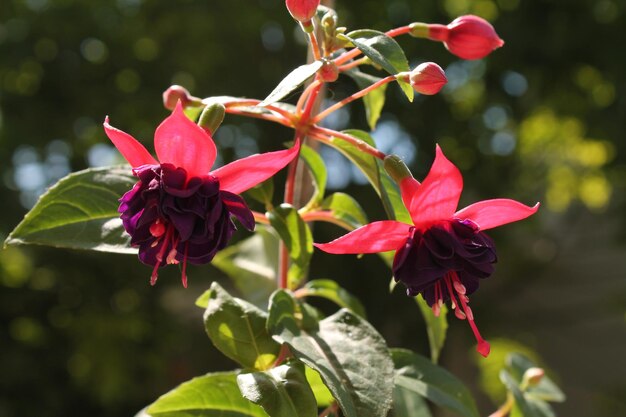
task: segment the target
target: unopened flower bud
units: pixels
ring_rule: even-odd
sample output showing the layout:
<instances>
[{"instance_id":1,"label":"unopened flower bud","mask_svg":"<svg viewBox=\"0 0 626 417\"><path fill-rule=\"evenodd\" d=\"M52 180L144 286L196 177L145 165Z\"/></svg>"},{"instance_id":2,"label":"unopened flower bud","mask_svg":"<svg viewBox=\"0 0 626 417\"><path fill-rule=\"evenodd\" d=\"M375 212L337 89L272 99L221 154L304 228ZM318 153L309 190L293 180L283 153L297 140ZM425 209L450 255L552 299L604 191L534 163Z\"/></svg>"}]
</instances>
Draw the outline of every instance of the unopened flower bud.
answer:
<instances>
[{"instance_id":1,"label":"unopened flower bud","mask_svg":"<svg viewBox=\"0 0 626 417\"><path fill-rule=\"evenodd\" d=\"M438 93L443 87L447 83L447 79L443 70L440 66L432 62L426 62L417 66L415 69L410 72L409 79L410 83L416 92L426 95L433 95Z\"/></svg>"},{"instance_id":2,"label":"unopened flower bud","mask_svg":"<svg viewBox=\"0 0 626 417\"><path fill-rule=\"evenodd\" d=\"M466 15L457 18L446 26L437 24L432 24L428 25L428 38L432 40L442 41L447 49L453 54L463 59L471 60L484 58L494 50L502 46L504 42L497 34L491 24L485 20L477 16L471 15Z\"/></svg>"},{"instance_id":3,"label":"unopened flower bud","mask_svg":"<svg viewBox=\"0 0 626 417\"><path fill-rule=\"evenodd\" d=\"M406 178L414 178L404 162L398 155L393 154L385 157L383 165L387 173L399 184Z\"/></svg>"},{"instance_id":4,"label":"unopened flower bud","mask_svg":"<svg viewBox=\"0 0 626 417\"><path fill-rule=\"evenodd\" d=\"M164 107L169 110L174 110L178 101L180 101L184 109L185 108L191 106L198 106L202 104L200 99L191 95L188 90L181 86L177 85L171 85L163 94L163 99Z\"/></svg>"},{"instance_id":5,"label":"unopened flower bud","mask_svg":"<svg viewBox=\"0 0 626 417\"><path fill-rule=\"evenodd\" d=\"M337 80L339 76L339 71L336 64L332 61L324 60L322 66L319 71L321 77L324 82L333 82Z\"/></svg>"},{"instance_id":6,"label":"unopened flower bud","mask_svg":"<svg viewBox=\"0 0 626 417\"><path fill-rule=\"evenodd\" d=\"M225 106L220 103L211 103L206 106L202 112L198 121L198 125L207 131L211 135L218 129L222 122L224 118L225 114Z\"/></svg>"},{"instance_id":7,"label":"unopened flower bud","mask_svg":"<svg viewBox=\"0 0 626 417\"><path fill-rule=\"evenodd\" d=\"M311 26L310 21L315 14L320 3L320 0L286 0L286 6L289 12L293 18L303 24L303 28L305 28L305 31L308 26Z\"/></svg>"},{"instance_id":8,"label":"unopened flower bud","mask_svg":"<svg viewBox=\"0 0 626 417\"><path fill-rule=\"evenodd\" d=\"M529 387L535 386L539 384L544 376L546 372L541 368L535 367L531 367L525 371L523 376L522 385Z\"/></svg>"}]
</instances>

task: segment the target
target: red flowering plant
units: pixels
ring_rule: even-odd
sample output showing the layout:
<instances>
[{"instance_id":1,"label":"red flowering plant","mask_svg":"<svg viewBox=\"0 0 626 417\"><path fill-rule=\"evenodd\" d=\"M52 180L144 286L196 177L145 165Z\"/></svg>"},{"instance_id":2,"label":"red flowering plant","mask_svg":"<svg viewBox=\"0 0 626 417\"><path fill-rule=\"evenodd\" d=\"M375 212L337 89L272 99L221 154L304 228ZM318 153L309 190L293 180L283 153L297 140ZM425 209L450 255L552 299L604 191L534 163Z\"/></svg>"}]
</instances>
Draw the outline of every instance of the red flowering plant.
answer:
<instances>
[{"instance_id":1,"label":"red flowering plant","mask_svg":"<svg viewBox=\"0 0 626 417\"><path fill-rule=\"evenodd\" d=\"M286 0L286 8L303 30L313 59L290 72L264 100L226 96L198 98L180 86L170 86L163 95L163 105L171 112L153 134L156 159L138 140L104 122L105 133L130 166L94 168L71 174L46 192L7 239L8 244L34 243L69 248L135 254L153 269L150 283L155 285L160 267L178 265L184 286L197 269L186 266L212 263L230 277L241 296L235 297L215 282L195 302L204 309L205 332L216 348L239 365L237 370L207 374L177 386L140 412L141 416L339 417L431 416L425 400L463 416L474 417L480 415L469 389L457 378L436 364L447 330L447 302L459 319L467 319L478 341L478 352L487 357L490 347L477 330L468 298L493 271L497 258L494 244L484 231L531 216L537 209L509 199L486 200L457 211L463 184L461 174L437 146L434 164L422 183L414 179L400 158L382 151L368 132L354 129L338 131L322 123L329 115L362 97L370 129L375 129L383 107L387 85L396 83L411 102L415 94L436 95L448 82L443 68L429 61L412 68L396 37L406 34L441 41L452 54L464 59L481 59L503 44L490 23L476 16L462 16L448 25L416 23L382 32L370 29L346 30L335 11L319 4L319 0ZM406 349L390 349L382 335L365 319L365 306L331 279L308 279L314 248L311 224L326 221L348 230L348 234L316 247L331 253L372 253L396 251L392 258L382 253L396 280L404 284L424 315L431 358ZM512 353L500 375L509 393L506 401L493 415L553 415L547 401L563 401L563 393L528 358ZM236 160L216 168L217 145L212 141L225 117L247 117L293 129L293 136L280 139L270 151ZM389 219L370 223L358 201L346 193L326 193L327 173L320 146L334 147L364 173L383 204ZM318 111L325 87L347 75L360 89ZM327 317L310 303L313 297L325 297L342 308ZM274 196L275 173L288 166L282 199L278 205ZM235 219L249 231L237 231ZM371 71L384 71L384 77L374 76ZM287 149L275 149L291 139ZM203 280L194 278L191 290Z\"/></svg>"}]
</instances>

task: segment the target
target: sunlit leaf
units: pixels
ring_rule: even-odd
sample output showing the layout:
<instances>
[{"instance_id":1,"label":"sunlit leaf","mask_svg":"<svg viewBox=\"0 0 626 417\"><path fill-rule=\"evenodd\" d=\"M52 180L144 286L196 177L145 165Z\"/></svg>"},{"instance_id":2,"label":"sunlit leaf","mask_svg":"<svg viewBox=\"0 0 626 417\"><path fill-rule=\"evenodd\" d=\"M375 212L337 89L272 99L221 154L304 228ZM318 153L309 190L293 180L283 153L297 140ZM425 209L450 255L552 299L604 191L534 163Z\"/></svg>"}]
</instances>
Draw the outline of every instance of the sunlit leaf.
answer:
<instances>
[{"instance_id":1,"label":"sunlit leaf","mask_svg":"<svg viewBox=\"0 0 626 417\"><path fill-rule=\"evenodd\" d=\"M344 289L340 287L338 283L332 280L326 279L318 279L307 282L304 287L300 289L297 293L303 296L315 296L325 298L337 304L338 306L349 309L358 315L365 318L365 311L363 306L357 298Z\"/></svg>"},{"instance_id":2,"label":"sunlit leaf","mask_svg":"<svg viewBox=\"0 0 626 417\"><path fill-rule=\"evenodd\" d=\"M268 321L268 329L277 342L288 344L291 352L299 359L318 372L337 401L346 417L358 417L362 416L385 417L391 405L392 393L393 364L384 340L371 325L348 310L341 310L335 314L319 322L319 329L303 329L297 318L298 313L297 302L284 291L278 290L271 300Z\"/></svg>"},{"instance_id":3,"label":"sunlit leaf","mask_svg":"<svg viewBox=\"0 0 626 417\"><path fill-rule=\"evenodd\" d=\"M300 216L297 210L288 204L283 204L266 214L272 226L276 231L288 249L291 261L291 265L289 269L289 282L290 288L294 288L301 280L305 276L313 251L313 239L310 229Z\"/></svg>"},{"instance_id":4,"label":"sunlit leaf","mask_svg":"<svg viewBox=\"0 0 626 417\"><path fill-rule=\"evenodd\" d=\"M421 395L411 390L395 385L393 392L393 402L392 417L433 417L426 402Z\"/></svg>"},{"instance_id":5,"label":"sunlit leaf","mask_svg":"<svg viewBox=\"0 0 626 417\"><path fill-rule=\"evenodd\" d=\"M381 32L368 29L362 29L354 31L342 36L349 40L366 56L373 62L381 67L391 75L395 75L401 72L406 72L410 70L408 61L403 50L397 42L389 36ZM412 101L414 96L414 90L408 83L404 82L399 84L409 100Z\"/></svg>"},{"instance_id":6,"label":"sunlit leaf","mask_svg":"<svg viewBox=\"0 0 626 417\"><path fill-rule=\"evenodd\" d=\"M375 129L385 103L385 94L387 86L386 84L370 92L363 97L368 124L371 130ZM362 72L357 69L353 69L345 72L346 75L350 76L361 90L366 88L380 80L380 78Z\"/></svg>"},{"instance_id":7,"label":"sunlit leaf","mask_svg":"<svg viewBox=\"0 0 626 417\"><path fill-rule=\"evenodd\" d=\"M322 202L322 208L331 211L331 214L337 219L344 224L346 229L355 229L366 224L368 221L364 210L356 200L348 194L338 192L330 195Z\"/></svg>"},{"instance_id":8,"label":"sunlit leaf","mask_svg":"<svg viewBox=\"0 0 626 417\"><path fill-rule=\"evenodd\" d=\"M262 408L242 397L236 380L237 374L233 371L223 373L214 373L195 378L180 385L176 388L157 399L145 412L142 416L153 417L209 417L213 416L232 417L268 417Z\"/></svg>"},{"instance_id":9,"label":"sunlit leaf","mask_svg":"<svg viewBox=\"0 0 626 417\"><path fill-rule=\"evenodd\" d=\"M431 359L434 363L438 363L439 356L445 342L448 325L447 320L447 308L445 304L441 306L440 312L439 316L435 316L432 310L421 295L415 298L426 323L431 355Z\"/></svg>"},{"instance_id":10,"label":"sunlit leaf","mask_svg":"<svg viewBox=\"0 0 626 417\"><path fill-rule=\"evenodd\" d=\"M500 379L507 389L513 396L515 400L515 404L518 409L517 413L521 416L526 417L544 417L537 412L536 408L529 404L526 399L523 393L518 384L510 374L510 373L503 369L500 372Z\"/></svg>"},{"instance_id":11,"label":"sunlit leaf","mask_svg":"<svg viewBox=\"0 0 626 417\"><path fill-rule=\"evenodd\" d=\"M216 267L229 276L234 282L236 287L246 300L261 308L266 310L269 297L277 287L277 280L276 261L278 257L278 238L270 228L258 224L254 235L234 245L230 245L216 255L212 261L212 265ZM206 309L208 299L203 302L197 304Z\"/></svg>"},{"instance_id":12,"label":"sunlit leaf","mask_svg":"<svg viewBox=\"0 0 626 417\"><path fill-rule=\"evenodd\" d=\"M323 160L319 154L311 148L303 144L300 151L300 158L304 161L310 172L315 190L309 202L305 206L305 210L309 208L313 208L321 204L324 197L327 179L327 171Z\"/></svg>"},{"instance_id":13,"label":"sunlit leaf","mask_svg":"<svg viewBox=\"0 0 626 417\"><path fill-rule=\"evenodd\" d=\"M294 91L308 79L314 75L322 66L322 61L315 61L314 63L299 66L284 78L278 85L258 106L266 106L281 100L286 97Z\"/></svg>"},{"instance_id":14,"label":"sunlit leaf","mask_svg":"<svg viewBox=\"0 0 626 417\"><path fill-rule=\"evenodd\" d=\"M120 253L137 253L136 249L129 246L130 237L124 230L118 212L119 198L138 181L132 175L129 167L104 167L84 170L68 175L44 193L22 221L8 237L5 244L37 244L58 247Z\"/></svg>"},{"instance_id":15,"label":"sunlit leaf","mask_svg":"<svg viewBox=\"0 0 626 417\"><path fill-rule=\"evenodd\" d=\"M253 305L243 300L231 296L218 284L214 282L211 286L207 308L204 314L205 329L213 344L225 355L236 361L246 368L265 370L271 366L277 357L280 347L268 334L266 330L267 314Z\"/></svg>"},{"instance_id":16,"label":"sunlit leaf","mask_svg":"<svg viewBox=\"0 0 626 417\"><path fill-rule=\"evenodd\" d=\"M247 196L248 195L257 201L264 204L266 208L271 208L274 191L274 187L273 178L271 178L246 191Z\"/></svg>"},{"instance_id":17,"label":"sunlit leaf","mask_svg":"<svg viewBox=\"0 0 626 417\"><path fill-rule=\"evenodd\" d=\"M305 374L308 382L314 394L318 407L328 407L334 400L332 394L322 380L318 372L307 366L305 366Z\"/></svg>"},{"instance_id":18,"label":"sunlit leaf","mask_svg":"<svg viewBox=\"0 0 626 417\"><path fill-rule=\"evenodd\" d=\"M254 403L259 405L272 417L317 417L317 406L314 395L306 379L302 365L288 364L290 365L282 365L264 372L244 373L237 376L237 382L243 396Z\"/></svg>"},{"instance_id":19,"label":"sunlit leaf","mask_svg":"<svg viewBox=\"0 0 626 417\"><path fill-rule=\"evenodd\" d=\"M432 363L429 359L408 350L400 349L391 349L392 355L396 371L395 385L419 395L440 406L448 409L462 416L475 417L479 416L475 403L469 391L461 381L444 369Z\"/></svg>"}]
</instances>

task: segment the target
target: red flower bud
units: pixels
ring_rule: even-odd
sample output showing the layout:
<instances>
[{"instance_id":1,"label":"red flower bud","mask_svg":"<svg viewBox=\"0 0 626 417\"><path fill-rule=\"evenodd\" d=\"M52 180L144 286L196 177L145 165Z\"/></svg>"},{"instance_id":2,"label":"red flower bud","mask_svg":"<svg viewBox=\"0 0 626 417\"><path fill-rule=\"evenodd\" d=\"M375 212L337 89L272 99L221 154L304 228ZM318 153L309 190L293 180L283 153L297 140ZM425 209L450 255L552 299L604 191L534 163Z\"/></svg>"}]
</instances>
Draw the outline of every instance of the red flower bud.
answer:
<instances>
[{"instance_id":1,"label":"red flower bud","mask_svg":"<svg viewBox=\"0 0 626 417\"><path fill-rule=\"evenodd\" d=\"M310 21L315 14L320 3L320 0L286 0L286 6L289 12L294 19L302 23L306 23Z\"/></svg>"},{"instance_id":2,"label":"red flower bud","mask_svg":"<svg viewBox=\"0 0 626 417\"><path fill-rule=\"evenodd\" d=\"M332 61L324 60L323 64L319 71L321 77L324 82L333 82L337 80L339 76L339 71L336 64Z\"/></svg>"},{"instance_id":3,"label":"red flower bud","mask_svg":"<svg viewBox=\"0 0 626 417\"><path fill-rule=\"evenodd\" d=\"M181 86L177 85L171 85L163 94L163 99L164 107L169 110L174 110L176 106L179 100L184 108L190 106L201 105L202 104L200 99L191 95L188 90Z\"/></svg>"},{"instance_id":4,"label":"red flower bud","mask_svg":"<svg viewBox=\"0 0 626 417\"><path fill-rule=\"evenodd\" d=\"M428 95L433 95L438 93L443 87L447 83L447 79L443 70L440 66L432 62L426 62L417 66L409 75L410 82L415 91L421 94Z\"/></svg>"},{"instance_id":5,"label":"red flower bud","mask_svg":"<svg viewBox=\"0 0 626 417\"><path fill-rule=\"evenodd\" d=\"M443 41L447 49L453 54L463 59L471 60L484 58L494 50L502 46L504 42L497 34L491 24L482 18L472 15L466 15L457 18L446 26L435 24L428 25L429 32L428 35L429 39L434 40Z\"/></svg>"}]
</instances>

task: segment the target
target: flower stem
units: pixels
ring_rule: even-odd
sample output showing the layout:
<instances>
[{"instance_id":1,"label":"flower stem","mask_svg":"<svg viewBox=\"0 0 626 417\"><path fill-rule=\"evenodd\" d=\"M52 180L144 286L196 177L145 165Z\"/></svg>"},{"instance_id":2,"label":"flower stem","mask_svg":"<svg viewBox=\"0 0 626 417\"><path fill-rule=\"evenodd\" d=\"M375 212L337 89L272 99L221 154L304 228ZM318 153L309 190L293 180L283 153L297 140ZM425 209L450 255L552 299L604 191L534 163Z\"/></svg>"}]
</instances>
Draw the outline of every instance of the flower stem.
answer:
<instances>
[{"instance_id":1,"label":"flower stem","mask_svg":"<svg viewBox=\"0 0 626 417\"><path fill-rule=\"evenodd\" d=\"M319 414L319 417L326 417L330 415L332 413L336 413L337 411L337 404L338 403L334 402L333 403Z\"/></svg>"},{"instance_id":2,"label":"flower stem","mask_svg":"<svg viewBox=\"0 0 626 417\"><path fill-rule=\"evenodd\" d=\"M258 106L262 101L255 99L234 99L234 100L222 103L226 107L227 111L234 107L251 107ZM280 115L295 124L297 118L291 112L269 104L269 105L262 106L266 109L276 113ZM206 104L207 100L202 100Z\"/></svg>"},{"instance_id":3,"label":"flower stem","mask_svg":"<svg viewBox=\"0 0 626 417\"><path fill-rule=\"evenodd\" d=\"M314 211L303 213L301 215L302 220L306 222L310 222L321 221L331 223L350 231L354 230L353 226L339 219L334 216L332 211L328 210L323 210L319 211Z\"/></svg>"},{"instance_id":4,"label":"flower stem","mask_svg":"<svg viewBox=\"0 0 626 417\"><path fill-rule=\"evenodd\" d=\"M361 59L355 60L351 62L338 67L338 70L343 72L364 64L368 62L369 58L367 57L362 57Z\"/></svg>"},{"instance_id":5,"label":"flower stem","mask_svg":"<svg viewBox=\"0 0 626 417\"><path fill-rule=\"evenodd\" d=\"M357 47L353 49L344 53L338 57L334 60L335 64L339 66L340 65L356 57L362 53ZM393 37L404 34L409 33L411 27L407 26L403 26L387 31L386 35Z\"/></svg>"},{"instance_id":6,"label":"flower stem","mask_svg":"<svg viewBox=\"0 0 626 417\"><path fill-rule=\"evenodd\" d=\"M256 223L268 225L270 224L269 220L266 215L263 214L255 211L252 211L253 216Z\"/></svg>"},{"instance_id":7,"label":"flower stem","mask_svg":"<svg viewBox=\"0 0 626 417\"><path fill-rule=\"evenodd\" d=\"M511 393L508 393L507 396L506 402L497 410L493 413L488 416L490 417L504 417L508 415L512 410L514 403L514 399Z\"/></svg>"},{"instance_id":8,"label":"flower stem","mask_svg":"<svg viewBox=\"0 0 626 417\"><path fill-rule=\"evenodd\" d=\"M319 46L316 35L315 36L315 31L308 33L309 41L310 41L310 45L314 60L317 61L321 59Z\"/></svg>"},{"instance_id":9,"label":"flower stem","mask_svg":"<svg viewBox=\"0 0 626 417\"><path fill-rule=\"evenodd\" d=\"M296 113L297 115L301 115L303 107L304 107L306 99L309 97L312 91L322 84L322 81L319 79L315 79L311 84L307 86L298 100L296 107Z\"/></svg>"},{"instance_id":10,"label":"flower stem","mask_svg":"<svg viewBox=\"0 0 626 417\"><path fill-rule=\"evenodd\" d=\"M308 133L312 137L324 143L331 144L334 142L334 138L339 138L351 144L360 150L382 160L387 156L385 153L371 146L362 140L350 135L330 129L324 128L317 126L312 126Z\"/></svg>"},{"instance_id":11,"label":"flower stem","mask_svg":"<svg viewBox=\"0 0 626 417\"><path fill-rule=\"evenodd\" d=\"M370 92L384 85L396 80L396 78L393 74L387 77L380 80L364 89L360 91L355 93L330 107L321 112L317 116L312 119L312 123L317 123L335 111L341 108L347 104L351 102L364 96Z\"/></svg>"}]
</instances>

